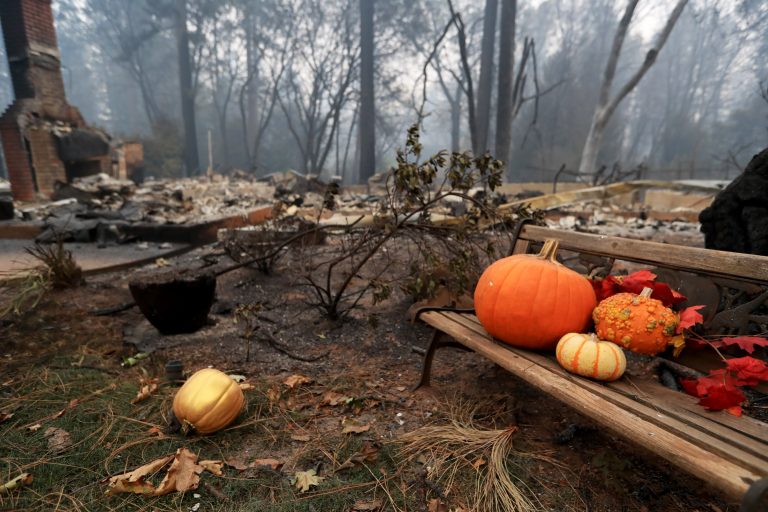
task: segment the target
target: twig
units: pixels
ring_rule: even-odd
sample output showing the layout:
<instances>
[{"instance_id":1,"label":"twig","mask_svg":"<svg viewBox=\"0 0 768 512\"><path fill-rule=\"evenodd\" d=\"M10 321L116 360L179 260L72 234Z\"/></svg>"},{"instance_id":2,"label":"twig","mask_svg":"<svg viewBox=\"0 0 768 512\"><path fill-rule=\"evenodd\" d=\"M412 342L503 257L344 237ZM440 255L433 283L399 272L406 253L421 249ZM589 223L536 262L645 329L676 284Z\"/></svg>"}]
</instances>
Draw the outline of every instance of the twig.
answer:
<instances>
[{"instance_id":1,"label":"twig","mask_svg":"<svg viewBox=\"0 0 768 512\"><path fill-rule=\"evenodd\" d=\"M292 353L281 344L271 332L265 331L266 336L259 339L266 342L277 351L293 359L305 362L314 362L326 357L330 354L328 351L318 356L302 356Z\"/></svg>"},{"instance_id":2,"label":"twig","mask_svg":"<svg viewBox=\"0 0 768 512\"><path fill-rule=\"evenodd\" d=\"M104 308L100 308L89 311L89 315L96 316L107 316L123 312L132 308L137 305L135 301L125 303L121 304Z\"/></svg>"}]
</instances>

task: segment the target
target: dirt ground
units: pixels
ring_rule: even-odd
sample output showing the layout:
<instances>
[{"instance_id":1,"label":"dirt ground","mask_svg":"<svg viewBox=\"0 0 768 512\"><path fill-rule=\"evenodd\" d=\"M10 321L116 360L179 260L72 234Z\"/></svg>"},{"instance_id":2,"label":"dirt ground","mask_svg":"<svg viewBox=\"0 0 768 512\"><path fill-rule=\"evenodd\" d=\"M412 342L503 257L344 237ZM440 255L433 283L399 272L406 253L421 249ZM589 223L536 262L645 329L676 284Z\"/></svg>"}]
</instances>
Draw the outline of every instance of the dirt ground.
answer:
<instances>
[{"instance_id":1,"label":"dirt ground","mask_svg":"<svg viewBox=\"0 0 768 512\"><path fill-rule=\"evenodd\" d=\"M0 498L0 510L43 510L339 510L462 510L465 502L460 490L418 485L419 462L398 460L394 443L403 434L429 423L444 420L456 404L477 405L498 429L517 425L515 445L520 452L544 455L552 462L530 458L519 477L542 510L625 511L725 511L738 509L702 482L680 473L665 462L616 437L476 355L445 348L436 356L431 388L411 391L419 376L422 356L413 347L426 347L431 332L427 327L406 321L410 301L399 292L378 305L366 304L343 322L329 322L307 303L308 291L291 271L294 263L287 259L268 277L249 267L220 277L209 325L194 334L161 336L135 308L107 316L94 316L91 311L132 301L127 284L134 271L90 277L85 287L49 293L34 313L0 327L0 411L13 410L15 417L0 423L0 484L20 471L43 475L57 460L46 447L41 433L23 432L24 426L46 418L43 427L62 425L83 442L66 452L69 462L95 440L109 445L119 425L130 425L104 458L79 464L89 470L59 478L39 478L17 494ZM207 478L196 494L180 497L104 496L104 478L151 460L146 431L153 426L165 427L169 405L175 388L167 385L143 404L127 405L127 399L138 390L140 377L163 377L166 361L181 360L187 373L210 366L245 377L255 387L247 392L249 408L231 430L210 436L185 438L178 434L163 434L166 447L193 445L203 452L229 461L271 457L283 462L282 468L267 475L227 468L223 481ZM116 426L94 438L85 420L77 424L78 407L55 419L45 415L75 397L84 402L89 388L67 383L90 371L101 384L114 385L124 394L99 397L99 415L108 409ZM340 461L362 443L373 443L381 452L375 471L339 472ZM306 493L297 492L288 479L296 470L314 467L327 480ZM248 359L244 320L235 314L238 305L259 304ZM172 260L174 265L201 265L203 255L215 250L207 247ZM308 376L312 381L290 390L283 382L294 374ZM124 358L140 352L151 354L133 367L120 366ZM325 398L330 391L349 398L343 406L330 406ZM265 342L267 330L286 352L317 361L301 361ZM359 434L342 434L342 427L349 422L370 428ZM42 386L65 390L60 397L38 398ZM386 486L387 481L398 482L396 492ZM364 503L373 503L379 508L363 508ZM244 484L260 485L258 492Z\"/></svg>"}]
</instances>

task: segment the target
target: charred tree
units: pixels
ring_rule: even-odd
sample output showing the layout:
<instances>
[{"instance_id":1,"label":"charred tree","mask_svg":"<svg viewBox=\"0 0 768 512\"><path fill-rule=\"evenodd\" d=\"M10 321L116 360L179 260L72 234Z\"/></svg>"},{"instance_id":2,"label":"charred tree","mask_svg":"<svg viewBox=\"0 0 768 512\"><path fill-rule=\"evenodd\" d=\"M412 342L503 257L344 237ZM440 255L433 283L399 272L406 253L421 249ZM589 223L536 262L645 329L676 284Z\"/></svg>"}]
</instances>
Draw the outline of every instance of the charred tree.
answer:
<instances>
[{"instance_id":1,"label":"charred tree","mask_svg":"<svg viewBox=\"0 0 768 512\"><path fill-rule=\"evenodd\" d=\"M474 154L481 154L489 149L488 137L490 124L495 46L496 25L498 8L498 0L486 0L483 24L483 31L481 51L481 61L480 74L478 83L476 121L477 135L473 149Z\"/></svg>"},{"instance_id":2,"label":"charred tree","mask_svg":"<svg viewBox=\"0 0 768 512\"><path fill-rule=\"evenodd\" d=\"M714 202L700 213L701 230L705 236L705 247L712 249L763 255L768 256L768 147L760 153L754 156L741 175L716 196Z\"/></svg>"},{"instance_id":3,"label":"charred tree","mask_svg":"<svg viewBox=\"0 0 768 512\"><path fill-rule=\"evenodd\" d=\"M583 149L579 169L580 174L593 174L597 169L597 159L605 129L611 117L621 102L635 87L655 62L659 53L668 39L688 0L678 0L665 25L659 34L653 46L647 53L642 65L612 98L610 94L622 48L630 23L639 0L630 0L620 21L614 37L611 50L604 74L598 101Z\"/></svg>"},{"instance_id":4,"label":"charred tree","mask_svg":"<svg viewBox=\"0 0 768 512\"><path fill-rule=\"evenodd\" d=\"M500 28L498 88L497 99L496 136L495 143L495 156L503 161L508 162L510 155L512 135L513 100L512 96L515 43L517 0L502 0Z\"/></svg>"},{"instance_id":5,"label":"charred tree","mask_svg":"<svg viewBox=\"0 0 768 512\"><path fill-rule=\"evenodd\" d=\"M375 155L376 151L375 138L374 72L374 0L359 0L360 18L360 46L361 50L360 71L360 98L359 121L359 140L360 158L359 179L364 184L375 173Z\"/></svg>"},{"instance_id":6,"label":"charred tree","mask_svg":"<svg viewBox=\"0 0 768 512\"><path fill-rule=\"evenodd\" d=\"M195 112L195 91L193 85L191 58L189 48L189 35L187 27L187 0L177 0L176 5L176 29L179 75L180 93L184 133L184 153L185 175L190 176L196 174L200 168L198 151Z\"/></svg>"}]
</instances>

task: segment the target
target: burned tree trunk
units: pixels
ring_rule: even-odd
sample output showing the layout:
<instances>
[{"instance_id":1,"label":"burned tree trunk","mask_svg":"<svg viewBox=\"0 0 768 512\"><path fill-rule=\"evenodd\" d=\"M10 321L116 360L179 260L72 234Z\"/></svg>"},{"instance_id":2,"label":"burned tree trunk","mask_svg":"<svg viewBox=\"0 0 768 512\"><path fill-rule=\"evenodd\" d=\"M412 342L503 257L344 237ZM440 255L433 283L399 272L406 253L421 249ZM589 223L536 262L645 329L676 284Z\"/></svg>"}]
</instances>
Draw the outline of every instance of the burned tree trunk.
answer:
<instances>
[{"instance_id":1,"label":"burned tree trunk","mask_svg":"<svg viewBox=\"0 0 768 512\"><path fill-rule=\"evenodd\" d=\"M361 49L359 131L360 157L359 179L361 183L367 183L368 178L375 174L375 113L374 90L374 5L373 0L360 0L359 6L361 19L360 44Z\"/></svg>"},{"instance_id":2,"label":"burned tree trunk","mask_svg":"<svg viewBox=\"0 0 768 512\"><path fill-rule=\"evenodd\" d=\"M706 248L736 252L758 254L768 256L768 147L760 153L754 156L741 175L734 180L728 187L718 194L711 205L700 213L701 230L705 235Z\"/></svg>"},{"instance_id":3,"label":"burned tree trunk","mask_svg":"<svg viewBox=\"0 0 768 512\"><path fill-rule=\"evenodd\" d=\"M496 26L498 7L498 0L486 0L483 28L480 74L477 95L477 108L475 125L477 129L477 135L472 149L475 154L481 154L489 149L488 136L491 113L492 88L495 51Z\"/></svg>"},{"instance_id":4,"label":"burned tree trunk","mask_svg":"<svg viewBox=\"0 0 768 512\"><path fill-rule=\"evenodd\" d=\"M199 161L195 115L195 90L193 84L191 58L189 48L189 35L187 27L187 5L186 0L177 0L176 6L177 10L176 29L180 92L184 133L184 150L185 176L195 175L199 170Z\"/></svg>"},{"instance_id":5,"label":"burned tree trunk","mask_svg":"<svg viewBox=\"0 0 768 512\"><path fill-rule=\"evenodd\" d=\"M611 117L622 101L637 85L655 62L659 53L665 44L684 8L689 0L679 0L670 14L664 27L658 35L653 47L648 51L642 64L612 99L610 94L623 44L639 0L630 0L614 36L612 47L603 77L598 103L595 109L592 121L583 149L578 172L585 175L596 173L598 155L606 127Z\"/></svg>"},{"instance_id":6,"label":"burned tree trunk","mask_svg":"<svg viewBox=\"0 0 768 512\"><path fill-rule=\"evenodd\" d=\"M514 76L514 61L517 0L502 0L499 60L498 90L497 99L497 116L495 150L495 156L505 162L509 162L512 136L513 100L512 96Z\"/></svg>"}]
</instances>

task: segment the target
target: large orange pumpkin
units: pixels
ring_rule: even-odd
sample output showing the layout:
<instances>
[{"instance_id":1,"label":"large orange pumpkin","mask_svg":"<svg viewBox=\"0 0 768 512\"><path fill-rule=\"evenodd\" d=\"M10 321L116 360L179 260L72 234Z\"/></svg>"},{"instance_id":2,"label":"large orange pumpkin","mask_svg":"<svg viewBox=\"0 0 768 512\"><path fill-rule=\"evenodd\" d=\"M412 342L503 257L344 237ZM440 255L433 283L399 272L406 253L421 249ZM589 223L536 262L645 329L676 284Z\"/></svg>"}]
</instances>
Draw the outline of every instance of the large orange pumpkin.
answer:
<instances>
[{"instance_id":1,"label":"large orange pumpkin","mask_svg":"<svg viewBox=\"0 0 768 512\"><path fill-rule=\"evenodd\" d=\"M629 293L620 293L604 299L595 309L593 313L596 333L601 339L611 341L633 352L648 355L655 355L665 350L668 345L675 344L678 338L676 331L679 321L677 314L670 309L664 306L662 302L650 297L652 292L651 288L645 288L640 295Z\"/></svg>"},{"instance_id":2,"label":"large orange pumpkin","mask_svg":"<svg viewBox=\"0 0 768 512\"><path fill-rule=\"evenodd\" d=\"M240 387L231 377L216 369L207 368L200 370L191 376L177 392L173 402L173 412L185 431L192 430L201 434L212 433L229 425L241 412L244 402L244 396Z\"/></svg>"},{"instance_id":3,"label":"large orange pumpkin","mask_svg":"<svg viewBox=\"0 0 768 512\"><path fill-rule=\"evenodd\" d=\"M553 349L561 337L567 333L582 331L588 326L591 313L596 305L596 298L593 288L586 278L556 261L558 241L547 239L539 255L515 255L496 261L484 271L475 289L474 302L477 317L489 334L502 341L515 346L533 349Z\"/></svg>"}]
</instances>

